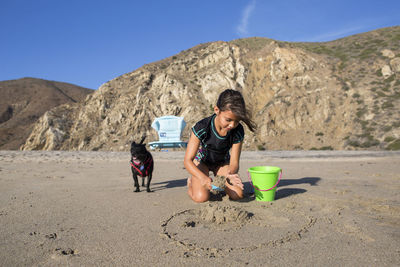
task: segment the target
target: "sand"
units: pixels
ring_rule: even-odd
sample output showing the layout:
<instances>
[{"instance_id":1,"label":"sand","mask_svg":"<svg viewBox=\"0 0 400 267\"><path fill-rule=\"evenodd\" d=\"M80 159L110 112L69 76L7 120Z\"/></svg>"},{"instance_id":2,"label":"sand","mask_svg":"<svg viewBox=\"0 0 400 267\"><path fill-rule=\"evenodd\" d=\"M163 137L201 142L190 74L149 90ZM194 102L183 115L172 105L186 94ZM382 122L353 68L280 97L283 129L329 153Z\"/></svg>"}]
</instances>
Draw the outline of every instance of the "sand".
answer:
<instances>
[{"instance_id":1,"label":"sand","mask_svg":"<svg viewBox=\"0 0 400 267\"><path fill-rule=\"evenodd\" d=\"M224 191L226 187L225 182L226 184L226 177L224 176L218 176L220 175L213 176L212 173L210 173L211 177L213 181L212 180L212 185L216 187L214 188L212 188L211 193L213 194L217 194L222 191Z\"/></svg>"},{"instance_id":2,"label":"sand","mask_svg":"<svg viewBox=\"0 0 400 267\"><path fill-rule=\"evenodd\" d=\"M190 200L186 192L186 179L188 175L183 166L183 152L153 152L155 167L151 187L152 193L143 192L135 193L129 163L129 153L105 152L37 152L0 151L0 245L0 266L111 266L161 265L166 266L204 265L259 266L400 266L400 152L325 152L311 151L243 152L239 172L245 185L246 198L241 201L231 201L225 196L218 200L197 204ZM275 202L263 202L255 201L247 176L246 168L260 165L280 166L283 170L283 177L278 187Z\"/></svg>"}]
</instances>

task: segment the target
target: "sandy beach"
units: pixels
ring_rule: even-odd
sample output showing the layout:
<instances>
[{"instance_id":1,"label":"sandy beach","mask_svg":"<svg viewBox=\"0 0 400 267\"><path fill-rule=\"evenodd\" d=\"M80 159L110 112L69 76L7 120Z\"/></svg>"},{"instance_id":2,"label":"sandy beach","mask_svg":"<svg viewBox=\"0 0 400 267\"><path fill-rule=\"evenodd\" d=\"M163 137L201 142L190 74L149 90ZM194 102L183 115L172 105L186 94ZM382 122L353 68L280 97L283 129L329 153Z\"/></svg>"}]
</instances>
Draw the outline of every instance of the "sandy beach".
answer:
<instances>
[{"instance_id":1,"label":"sandy beach","mask_svg":"<svg viewBox=\"0 0 400 267\"><path fill-rule=\"evenodd\" d=\"M2 266L200 266L208 265L251 266L400 266L400 152L342 151L292 151L242 152L239 175L245 184L246 197L241 201L231 201L225 197L200 204L193 203L186 194L186 181L188 174L183 165L184 152L176 151L153 152L155 166L151 188L154 192L148 193L142 187L142 192L134 193L129 163L129 153L118 152L0 151L0 261ZM246 171L251 166L280 166L284 172L273 203L255 201Z\"/></svg>"}]
</instances>

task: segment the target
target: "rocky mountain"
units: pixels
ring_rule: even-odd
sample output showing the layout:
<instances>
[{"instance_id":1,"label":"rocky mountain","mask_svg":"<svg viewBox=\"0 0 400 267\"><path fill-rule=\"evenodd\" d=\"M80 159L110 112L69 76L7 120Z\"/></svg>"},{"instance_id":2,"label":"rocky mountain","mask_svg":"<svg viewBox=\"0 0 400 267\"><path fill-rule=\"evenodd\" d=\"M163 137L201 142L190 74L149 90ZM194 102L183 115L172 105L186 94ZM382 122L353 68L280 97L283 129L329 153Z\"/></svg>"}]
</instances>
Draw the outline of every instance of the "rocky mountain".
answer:
<instances>
[{"instance_id":1,"label":"rocky mountain","mask_svg":"<svg viewBox=\"0 0 400 267\"><path fill-rule=\"evenodd\" d=\"M183 116L188 124L182 139L187 139L192 125L202 117L210 115L219 93L229 87L242 92L258 126L258 130L253 134L246 129L244 149L294 150L325 149L365 149L374 150L387 149L392 150L400 148L400 27L389 27L333 41L321 43L291 43L262 38L252 38L202 44L160 61L152 63L118 77L104 84L94 93L89 95L83 103L62 105L45 113L37 123L22 149L105 150L128 151L131 140L139 140L142 135L147 135L147 142L158 139L156 133L150 126L155 117L166 115Z\"/></svg>"},{"instance_id":2,"label":"rocky mountain","mask_svg":"<svg viewBox=\"0 0 400 267\"><path fill-rule=\"evenodd\" d=\"M47 111L61 104L70 103L77 103L85 98L89 94L93 92L93 90L66 83L30 78L23 78L23 79L3 81L0 82L0 149L14 150L19 149L28 137L33 128L33 124Z\"/></svg>"}]
</instances>

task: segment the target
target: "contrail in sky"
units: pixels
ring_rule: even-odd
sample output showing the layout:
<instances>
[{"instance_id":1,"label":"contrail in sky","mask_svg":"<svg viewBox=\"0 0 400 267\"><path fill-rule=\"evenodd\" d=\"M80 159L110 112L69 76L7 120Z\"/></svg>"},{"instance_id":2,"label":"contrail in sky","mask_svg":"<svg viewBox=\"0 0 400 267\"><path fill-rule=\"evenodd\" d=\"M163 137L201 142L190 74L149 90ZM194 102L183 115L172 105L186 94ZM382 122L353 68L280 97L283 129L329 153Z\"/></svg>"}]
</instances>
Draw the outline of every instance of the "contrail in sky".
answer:
<instances>
[{"instance_id":1,"label":"contrail in sky","mask_svg":"<svg viewBox=\"0 0 400 267\"><path fill-rule=\"evenodd\" d=\"M340 29L334 32L329 32L316 36L306 39L308 40L306 41L313 42L329 41L334 40L338 38L341 38L359 31L364 28L361 26L354 26L354 27L342 29Z\"/></svg>"},{"instance_id":2,"label":"contrail in sky","mask_svg":"<svg viewBox=\"0 0 400 267\"><path fill-rule=\"evenodd\" d=\"M257 1L253 0L247 5L243 11L240 23L237 28L237 33L240 35L247 35L248 33L248 22L252 12L253 12L254 9Z\"/></svg>"}]
</instances>

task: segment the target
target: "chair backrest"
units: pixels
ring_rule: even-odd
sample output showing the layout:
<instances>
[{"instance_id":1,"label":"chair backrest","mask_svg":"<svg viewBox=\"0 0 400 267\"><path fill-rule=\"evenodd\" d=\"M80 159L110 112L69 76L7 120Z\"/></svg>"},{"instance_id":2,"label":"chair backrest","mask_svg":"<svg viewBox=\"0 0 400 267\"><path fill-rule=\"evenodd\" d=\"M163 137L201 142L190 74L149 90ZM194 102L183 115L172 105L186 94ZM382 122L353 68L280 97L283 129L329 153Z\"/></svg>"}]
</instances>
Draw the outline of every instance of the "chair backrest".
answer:
<instances>
[{"instance_id":1,"label":"chair backrest","mask_svg":"<svg viewBox=\"0 0 400 267\"><path fill-rule=\"evenodd\" d=\"M186 122L185 122L183 117L169 116L165 116L157 118L153 121L153 122L151 126L158 132L159 140L160 142L164 141L168 142L173 141L180 141L181 136L182 132L186 125Z\"/></svg>"}]
</instances>

